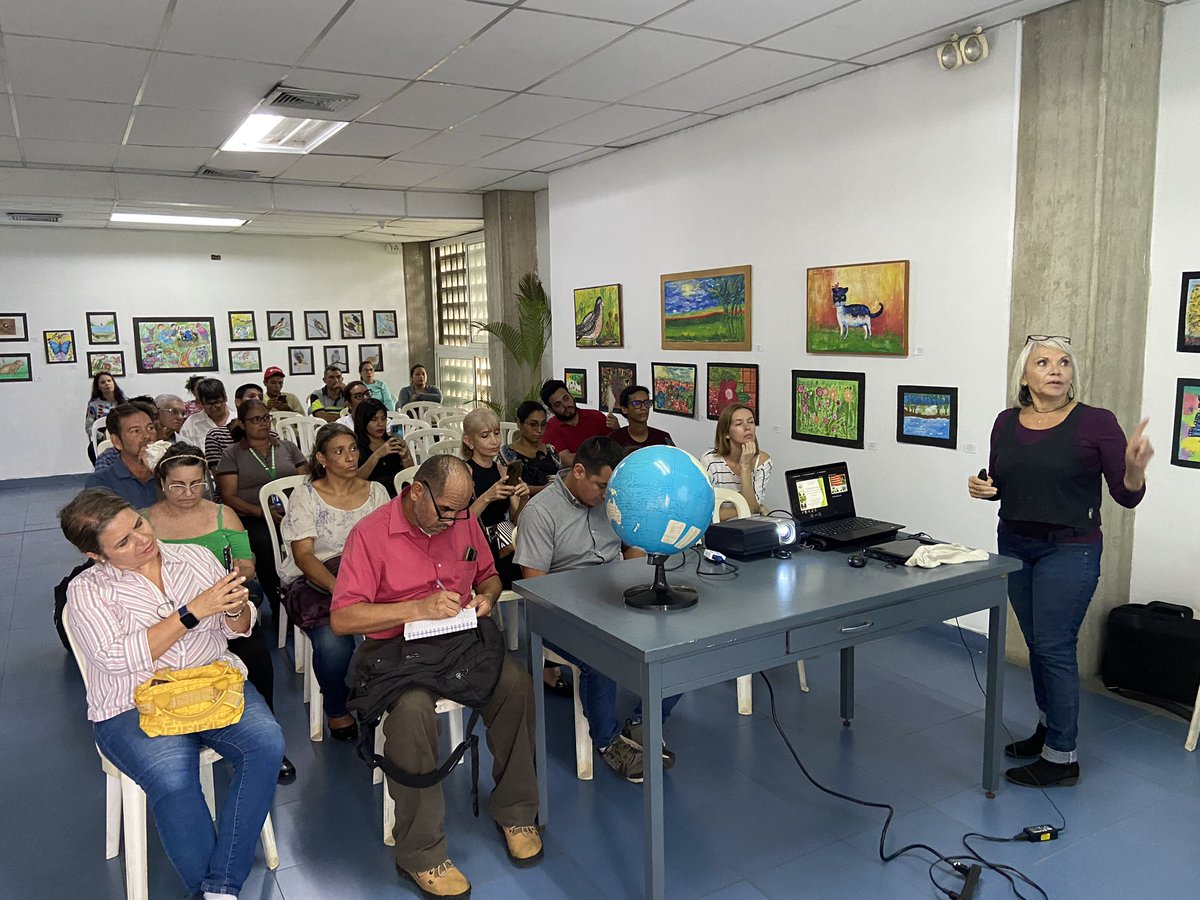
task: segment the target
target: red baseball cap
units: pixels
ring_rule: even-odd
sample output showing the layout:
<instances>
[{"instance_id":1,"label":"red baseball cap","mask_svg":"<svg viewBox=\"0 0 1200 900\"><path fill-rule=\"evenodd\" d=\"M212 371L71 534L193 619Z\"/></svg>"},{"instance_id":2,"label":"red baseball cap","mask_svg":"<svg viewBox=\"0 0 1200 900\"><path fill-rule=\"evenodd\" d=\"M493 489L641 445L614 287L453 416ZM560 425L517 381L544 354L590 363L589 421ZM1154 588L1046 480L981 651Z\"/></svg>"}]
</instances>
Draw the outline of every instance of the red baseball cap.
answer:
<instances>
[{"instance_id":1,"label":"red baseball cap","mask_svg":"<svg viewBox=\"0 0 1200 900\"><path fill-rule=\"evenodd\" d=\"M266 369L264 373L264 381L276 376L284 377L284 371L279 367L273 366Z\"/></svg>"}]
</instances>

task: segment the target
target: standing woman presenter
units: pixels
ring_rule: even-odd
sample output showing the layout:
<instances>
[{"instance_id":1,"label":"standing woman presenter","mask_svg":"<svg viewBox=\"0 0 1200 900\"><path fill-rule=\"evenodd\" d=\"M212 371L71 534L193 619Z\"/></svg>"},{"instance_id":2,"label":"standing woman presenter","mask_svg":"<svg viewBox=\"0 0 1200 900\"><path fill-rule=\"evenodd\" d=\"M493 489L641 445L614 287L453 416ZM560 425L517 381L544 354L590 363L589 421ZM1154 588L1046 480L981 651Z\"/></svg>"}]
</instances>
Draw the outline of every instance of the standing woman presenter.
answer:
<instances>
[{"instance_id":1,"label":"standing woman presenter","mask_svg":"<svg viewBox=\"0 0 1200 900\"><path fill-rule=\"evenodd\" d=\"M1040 719L1033 736L1005 746L1009 757L1037 759L1006 771L1008 781L1024 786L1074 785L1080 773L1076 750L1079 708L1078 633L1098 582L1103 541L1100 525L1101 479L1106 480L1111 498L1128 509L1136 506L1145 494L1145 469L1154 452L1144 433L1149 420L1141 422L1128 442L1112 411L1079 402L1083 382L1069 336L1029 335L1015 366L1012 386L1013 407L999 413L992 430L988 477L969 476L968 489L972 498L999 501L998 547L1000 554L1022 560L1023 568L1009 576L1008 594L1029 651L1031 676Z\"/></svg>"}]
</instances>

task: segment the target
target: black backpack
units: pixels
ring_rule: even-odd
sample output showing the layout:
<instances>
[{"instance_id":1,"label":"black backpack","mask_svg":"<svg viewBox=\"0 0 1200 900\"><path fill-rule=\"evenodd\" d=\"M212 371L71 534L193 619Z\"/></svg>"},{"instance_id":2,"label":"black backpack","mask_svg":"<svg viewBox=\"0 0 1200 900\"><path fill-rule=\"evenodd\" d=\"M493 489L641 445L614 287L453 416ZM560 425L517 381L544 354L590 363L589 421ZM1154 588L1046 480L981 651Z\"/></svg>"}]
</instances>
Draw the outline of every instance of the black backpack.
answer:
<instances>
[{"instance_id":1,"label":"black backpack","mask_svg":"<svg viewBox=\"0 0 1200 900\"><path fill-rule=\"evenodd\" d=\"M62 614L68 599L67 588L70 582L80 573L95 563L89 558L82 564L74 568L54 589L54 595L55 599L53 617L54 624L64 648L70 652L71 648L64 628L62 624Z\"/></svg>"}]
</instances>

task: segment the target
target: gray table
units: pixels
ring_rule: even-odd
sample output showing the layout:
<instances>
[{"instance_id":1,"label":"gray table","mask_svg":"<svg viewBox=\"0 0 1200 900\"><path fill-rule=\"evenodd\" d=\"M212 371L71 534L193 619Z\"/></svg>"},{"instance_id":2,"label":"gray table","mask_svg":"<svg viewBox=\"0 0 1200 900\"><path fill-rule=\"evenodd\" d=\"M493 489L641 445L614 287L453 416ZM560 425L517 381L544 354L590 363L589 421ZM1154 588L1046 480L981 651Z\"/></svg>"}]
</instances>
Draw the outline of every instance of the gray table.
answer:
<instances>
[{"instance_id":1,"label":"gray table","mask_svg":"<svg viewBox=\"0 0 1200 900\"><path fill-rule=\"evenodd\" d=\"M526 598L531 671L540 672L543 639L585 660L642 698L644 747L659 747L662 740L661 698L837 649L842 653L842 717L848 721L853 716L853 646L983 609L990 609L982 783L990 797L998 785L1008 573L1020 568L1016 560L992 555L988 561L933 569L885 568L885 563L871 560L865 569L848 568L844 554L806 551L782 561L769 558L743 563L736 579L712 581L696 578L693 554L684 568L671 574L671 581L700 589L700 605L681 612L655 613L628 609L622 602L625 588L651 582L653 570L641 559L516 581L513 588ZM644 754L645 885L648 898L664 897L663 769L660 753ZM543 690L535 690L537 758L541 823L549 822Z\"/></svg>"}]
</instances>

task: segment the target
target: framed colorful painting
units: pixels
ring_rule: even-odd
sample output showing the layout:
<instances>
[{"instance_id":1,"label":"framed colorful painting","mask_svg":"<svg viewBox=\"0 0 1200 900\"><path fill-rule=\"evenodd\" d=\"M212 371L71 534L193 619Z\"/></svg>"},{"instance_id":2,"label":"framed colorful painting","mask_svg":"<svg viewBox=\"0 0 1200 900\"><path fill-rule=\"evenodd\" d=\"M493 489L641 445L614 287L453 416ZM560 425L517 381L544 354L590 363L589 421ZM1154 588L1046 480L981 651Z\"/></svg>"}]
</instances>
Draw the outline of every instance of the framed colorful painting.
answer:
<instances>
[{"instance_id":1,"label":"framed colorful painting","mask_svg":"<svg viewBox=\"0 0 1200 900\"><path fill-rule=\"evenodd\" d=\"M365 337L365 328L364 315L362 311L340 311L340 320L341 338L345 340L356 339L361 339Z\"/></svg>"},{"instance_id":2,"label":"framed colorful painting","mask_svg":"<svg viewBox=\"0 0 1200 900\"><path fill-rule=\"evenodd\" d=\"M373 311L374 325L374 337L378 339L394 338L398 336L397 315L395 311L387 311L377 310Z\"/></svg>"},{"instance_id":3,"label":"framed colorful painting","mask_svg":"<svg viewBox=\"0 0 1200 900\"><path fill-rule=\"evenodd\" d=\"M315 375L314 352L312 346L291 346L288 353L289 363L289 375L293 376L300 375Z\"/></svg>"},{"instance_id":4,"label":"framed colorful painting","mask_svg":"<svg viewBox=\"0 0 1200 900\"><path fill-rule=\"evenodd\" d=\"M267 329L267 340L294 340L293 315L291 311L268 311L266 315Z\"/></svg>"},{"instance_id":5,"label":"framed colorful painting","mask_svg":"<svg viewBox=\"0 0 1200 900\"><path fill-rule=\"evenodd\" d=\"M881 262L807 269L807 351L811 353L836 353L894 356L908 356L908 308L909 260Z\"/></svg>"},{"instance_id":6,"label":"framed colorful painting","mask_svg":"<svg viewBox=\"0 0 1200 900\"><path fill-rule=\"evenodd\" d=\"M759 420L759 368L757 364L709 363L707 369L706 394L706 414L709 421L718 419L722 410L731 403L738 402L747 405L753 412L756 424Z\"/></svg>"},{"instance_id":7,"label":"framed colorful painting","mask_svg":"<svg viewBox=\"0 0 1200 900\"><path fill-rule=\"evenodd\" d=\"M567 368L564 372L564 381L571 396L579 403L587 403L587 370Z\"/></svg>"},{"instance_id":8,"label":"framed colorful painting","mask_svg":"<svg viewBox=\"0 0 1200 900\"><path fill-rule=\"evenodd\" d=\"M1177 351L1200 353L1200 271L1183 272L1182 278L1177 345Z\"/></svg>"},{"instance_id":9,"label":"framed colorful painting","mask_svg":"<svg viewBox=\"0 0 1200 900\"><path fill-rule=\"evenodd\" d=\"M257 340L255 317L253 311L230 311L228 315L230 342L252 342Z\"/></svg>"},{"instance_id":10,"label":"framed colorful painting","mask_svg":"<svg viewBox=\"0 0 1200 900\"><path fill-rule=\"evenodd\" d=\"M0 313L0 341L28 341L27 319L25 313Z\"/></svg>"},{"instance_id":11,"label":"framed colorful painting","mask_svg":"<svg viewBox=\"0 0 1200 900\"><path fill-rule=\"evenodd\" d=\"M218 370L214 318L207 317L173 319L151 318L134 318L136 371L143 374L158 372L197 372Z\"/></svg>"},{"instance_id":12,"label":"framed colorful painting","mask_svg":"<svg viewBox=\"0 0 1200 900\"><path fill-rule=\"evenodd\" d=\"M1171 464L1184 467L1200 468L1200 379L1179 378L1177 382Z\"/></svg>"},{"instance_id":13,"label":"framed colorful painting","mask_svg":"<svg viewBox=\"0 0 1200 900\"><path fill-rule=\"evenodd\" d=\"M304 311L305 337L309 340L327 340L331 338L329 316L327 311Z\"/></svg>"},{"instance_id":14,"label":"framed colorful painting","mask_svg":"<svg viewBox=\"0 0 1200 900\"><path fill-rule=\"evenodd\" d=\"M103 372L107 372L116 377L123 377L125 373L124 351L99 351L87 353L87 359L89 375L94 376Z\"/></svg>"},{"instance_id":15,"label":"framed colorful painting","mask_svg":"<svg viewBox=\"0 0 1200 900\"><path fill-rule=\"evenodd\" d=\"M951 449L957 449L958 403L958 389L954 387L940 387L901 385L897 389L897 442L940 447Z\"/></svg>"},{"instance_id":16,"label":"framed colorful painting","mask_svg":"<svg viewBox=\"0 0 1200 900\"><path fill-rule=\"evenodd\" d=\"M72 364L77 362L77 355L74 334L74 330L48 330L43 332L43 340L46 362L50 364Z\"/></svg>"},{"instance_id":17,"label":"framed colorful painting","mask_svg":"<svg viewBox=\"0 0 1200 900\"><path fill-rule=\"evenodd\" d=\"M621 393L624 389L635 384L637 379L636 370L636 364L630 364L618 362L598 362L598 392L597 403L600 410L606 412L616 411Z\"/></svg>"},{"instance_id":18,"label":"framed colorful painting","mask_svg":"<svg viewBox=\"0 0 1200 900\"><path fill-rule=\"evenodd\" d=\"M86 319L88 342L92 345L115 344L119 343L117 321L115 312L87 312Z\"/></svg>"},{"instance_id":19,"label":"framed colorful painting","mask_svg":"<svg viewBox=\"0 0 1200 900\"><path fill-rule=\"evenodd\" d=\"M378 343L363 343L358 346L359 366L368 360L372 361L376 372L381 374L384 370L382 348L382 344Z\"/></svg>"},{"instance_id":20,"label":"framed colorful painting","mask_svg":"<svg viewBox=\"0 0 1200 900\"><path fill-rule=\"evenodd\" d=\"M662 348L670 350L700 350L704 349L749 351L751 347L751 266L745 266L660 275L662 335Z\"/></svg>"},{"instance_id":21,"label":"framed colorful painting","mask_svg":"<svg viewBox=\"0 0 1200 900\"><path fill-rule=\"evenodd\" d=\"M0 354L0 382L32 382L31 363L31 354Z\"/></svg>"},{"instance_id":22,"label":"framed colorful painting","mask_svg":"<svg viewBox=\"0 0 1200 900\"><path fill-rule=\"evenodd\" d=\"M792 439L852 448L862 449L864 443L865 373L806 370L792 370L792 400L793 408Z\"/></svg>"},{"instance_id":23,"label":"framed colorful painting","mask_svg":"<svg viewBox=\"0 0 1200 900\"><path fill-rule=\"evenodd\" d=\"M691 418L695 416L696 404L697 366L693 364L661 363L652 363L652 391L653 409L657 412Z\"/></svg>"},{"instance_id":24,"label":"framed colorful painting","mask_svg":"<svg viewBox=\"0 0 1200 900\"><path fill-rule=\"evenodd\" d=\"M349 363L348 345L329 345L324 347L324 367L338 366L345 373L350 372Z\"/></svg>"},{"instance_id":25,"label":"framed colorful painting","mask_svg":"<svg viewBox=\"0 0 1200 900\"><path fill-rule=\"evenodd\" d=\"M230 369L231 373L240 373L259 372L263 371L260 348L229 348Z\"/></svg>"},{"instance_id":26,"label":"framed colorful painting","mask_svg":"<svg viewBox=\"0 0 1200 900\"><path fill-rule=\"evenodd\" d=\"M581 348L604 347L623 347L623 317L621 284L612 284L574 289L574 301L576 346Z\"/></svg>"}]
</instances>

